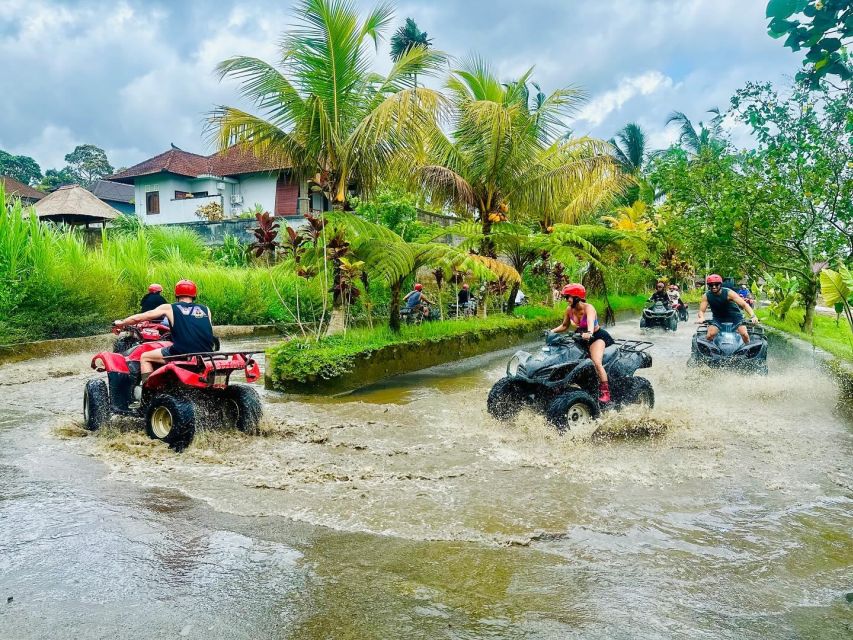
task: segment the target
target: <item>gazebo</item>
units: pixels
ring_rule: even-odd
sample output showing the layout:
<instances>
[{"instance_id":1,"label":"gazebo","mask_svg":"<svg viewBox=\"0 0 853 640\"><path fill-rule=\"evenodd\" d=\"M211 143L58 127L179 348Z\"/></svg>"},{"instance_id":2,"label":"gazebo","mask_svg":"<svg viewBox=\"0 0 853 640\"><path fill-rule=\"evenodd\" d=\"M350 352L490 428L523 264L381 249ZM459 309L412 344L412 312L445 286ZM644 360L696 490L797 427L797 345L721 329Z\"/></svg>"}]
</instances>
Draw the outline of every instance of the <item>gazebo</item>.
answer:
<instances>
[{"instance_id":1,"label":"gazebo","mask_svg":"<svg viewBox=\"0 0 853 640\"><path fill-rule=\"evenodd\" d=\"M70 225L88 225L92 223L99 223L105 227L107 221L113 220L121 216L120 212L99 199L83 187L76 185L68 185L59 188L34 204L39 219L64 223Z\"/></svg>"}]
</instances>

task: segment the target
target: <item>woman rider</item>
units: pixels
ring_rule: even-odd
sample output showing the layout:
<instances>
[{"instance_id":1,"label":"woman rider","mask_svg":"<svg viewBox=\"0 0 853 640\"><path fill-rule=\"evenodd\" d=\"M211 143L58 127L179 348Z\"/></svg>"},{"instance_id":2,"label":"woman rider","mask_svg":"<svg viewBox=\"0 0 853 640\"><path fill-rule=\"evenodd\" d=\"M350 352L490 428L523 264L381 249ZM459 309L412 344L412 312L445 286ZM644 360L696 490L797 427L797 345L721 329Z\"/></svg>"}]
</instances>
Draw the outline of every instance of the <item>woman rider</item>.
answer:
<instances>
[{"instance_id":1,"label":"woman rider","mask_svg":"<svg viewBox=\"0 0 853 640\"><path fill-rule=\"evenodd\" d=\"M599 402L606 403L611 400L607 374L602 363L603 354L606 347L614 344L614 340L607 331L600 326L595 308L585 301L586 295L585 289L581 284L571 283L563 288L562 295L569 303L562 323L552 331L556 333L563 333L572 326L583 332L581 337L588 341L587 349L595 367L599 380Z\"/></svg>"}]
</instances>

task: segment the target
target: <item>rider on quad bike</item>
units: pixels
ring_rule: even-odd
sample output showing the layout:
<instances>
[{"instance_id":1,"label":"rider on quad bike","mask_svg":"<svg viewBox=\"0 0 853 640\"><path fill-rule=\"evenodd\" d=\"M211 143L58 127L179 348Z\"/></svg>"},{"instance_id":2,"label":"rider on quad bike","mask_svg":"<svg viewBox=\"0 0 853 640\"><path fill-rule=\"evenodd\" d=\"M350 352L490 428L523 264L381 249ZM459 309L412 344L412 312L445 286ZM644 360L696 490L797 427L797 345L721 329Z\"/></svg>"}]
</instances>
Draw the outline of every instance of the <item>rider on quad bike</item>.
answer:
<instances>
[{"instance_id":1,"label":"rider on quad bike","mask_svg":"<svg viewBox=\"0 0 853 640\"><path fill-rule=\"evenodd\" d=\"M733 324L745 344L749 344L750 338L747 328L743 323L743 316L741 309L748 312L751 321L754 325L760 321L754 311L741 296L732 290L723 286L723 281L721 276L717 274L711 274L705 279L708 289L702 298L697 318L697 324L705 323L704 314L710 305L713 316L712 320L708 323L706 341L712 341L722 328L722 324L727 323Z\"/></svg>"},{"instance_id":2,"label":"rider on quad bike","mask_svg":"<svg viewBox=\"0 0 853 640\"><path fill-rule=\"evenodd\" d=\"M665 283L662 281L658 281L655 286L655 290L648 300L649 303L659 302L663 303L668 310L671 305L670 298L665 289Z\"/></svg>"},{"instance_id":3,"label":"rider on quad bike","mask_svg":"<svg viewBox=\"0 0 853 640\"><path fill-rule=\"evenodd\" d=\"M672 308L677 310L680 321L687 321L687 306L680 297L680 291L678 285L674 284L670 284L667 293L670 301L670 305Z\"/></svg>"},{"instance_id":4,"label":"rider on quad bike","mask_svg":"<svg viewBox=\"0 0 853 640\"><path fill-rule=\"evenodd\" d=\"M180 280L175 287L176 304L167 303L145 312L133 315L123 320L116 320L113 325L118 328L143 322L156 320L163 316L167 318L172 329L171 336L172 346L145 352L141 357L140 362L141 379L140 384L144 384L156 365L166 364L165 357L193 353L208 352L214 349L215 344L210 311L206 306L196 303L197 289L195 283L189 280Z\"/></svg>"},{"instance_id":5,"label":"rider on quad bike","mask_svg":"<svg viewBox=\"0 0 853 640\"><path fill-rule=\"evenodd\" d=\"M562 323L551 331L555 333L561 333L567 331L572 325L582 332L582 338L587 341L587 348L591 359L594 364L599 381L599 403L610 403L611 397L607 373L602 363L605 348L614 344L612 336L600 326L595 308L590 304L586 302L586 292L585 287L578 283L570 283L563 288L562 295L569 303Z\"/></svg>"}]
</instances>

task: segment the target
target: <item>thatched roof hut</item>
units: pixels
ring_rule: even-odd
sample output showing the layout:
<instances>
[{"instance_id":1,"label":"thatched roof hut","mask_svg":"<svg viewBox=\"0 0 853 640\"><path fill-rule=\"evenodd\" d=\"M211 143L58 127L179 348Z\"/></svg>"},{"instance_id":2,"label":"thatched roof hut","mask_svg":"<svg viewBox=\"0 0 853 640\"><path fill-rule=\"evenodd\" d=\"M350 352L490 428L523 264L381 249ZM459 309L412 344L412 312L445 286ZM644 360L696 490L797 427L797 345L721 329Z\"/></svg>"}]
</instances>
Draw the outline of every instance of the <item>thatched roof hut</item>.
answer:
<instances>
[{"instance_id":1,"label":"thatched roof hut","mask_svg":"<svg viewBox=\"0 0 853 640\"><path fill-rule=\"evenodd\" d=\"M104 225L109 221L117 218L122 214L104 202L82 187L77 185L69 185L61 187L45 197L34 205L39 219L61 222L71 225L87 225L91 223L100 223Z\"/></svg>"}]
</instances>

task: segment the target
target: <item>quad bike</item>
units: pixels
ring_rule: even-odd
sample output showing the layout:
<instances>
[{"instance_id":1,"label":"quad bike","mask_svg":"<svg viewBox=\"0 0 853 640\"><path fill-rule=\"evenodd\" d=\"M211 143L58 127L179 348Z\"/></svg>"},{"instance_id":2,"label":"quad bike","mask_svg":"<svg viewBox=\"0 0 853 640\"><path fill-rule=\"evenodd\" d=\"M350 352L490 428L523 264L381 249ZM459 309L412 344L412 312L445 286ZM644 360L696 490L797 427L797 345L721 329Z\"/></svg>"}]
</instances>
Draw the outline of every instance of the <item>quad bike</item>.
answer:
<instances>
[{"instance_id":1,"label":"quad bike","mask_svg":"<svg viewBox=\"0 0 853 640\"><path fill-rule=\"evenodd\" d=\"M430 321L436 319L436 313L432 311L430 305L425 303L420 303L413 308L404 307L400 309L400 318L407 324L413 324L418 325L426 321Z\"/></svg>"},{"instance_id":2,"label":"quad bike","mask_svg":"<svg viewBox=\"0 0 853 640\"><path fill-rule=\"evenodd\" d=\"M750 340L748 344L744 342L733 323L722 323L722 328L711 342L706 339L708 322L704 322L697 330L693 337L688 367L702 364L712 367L733 369L765 375L768 373L767 360L768 344L764 330L761 326L746 325Z\"/></svg>"},{"instance_id":3,"label":"quad bike","mask_svg":"<svg viewBox=\"0 0 853 640\"><path fill-rule=\"evenodd\" d=\"M257 429L262 413L261 401L256 391L248 385L230 383L230 376L237 371L243 371L247 382L254 383L260 376L260 368L250 352L209 352L171 356L140 385L140 357L147 351L169 346L169 342L145 342L123 354L105 351L94 355L91 365L99 373L107 372L107 377L89 380L85 385L83 407L85 428L94 431L107 424L113 414L145 419L145 432L150 438L162 440L180 452L192 441L197 427L207 420L229 424L244 432L252 432Z\"/></svg>"},{"instance_id":4,"label":"quad bike","mask_svg":"<svg viewBox=\"0 0 853 640\"><path fill-rule=\"evenodd\" d=\"M534 354L520 350L510 359L505 376L492 387L487 397L487 411L498 420L512 420L526 405L538 410L561 432L580 424L597 418L602 411L631 404L643 404L654 407L654 391L648 379L633 376L637 369L651 367L653 358L645 351L653 345L650 341L620 340L604 350L603 365L608 375L613 400L604 406L597 400L599 379L585 346L586 342L578 333L571 335L550 333L546 333L546 346Z\"/></svg>"},{"instance_id":5,"label":"quad bike","mask_svg":"<svg viewBox=\"0 0 853 640\"><path fill-rule=\"evenodd\" d=\"M453 302L449 303L447 309L447 317L451 318L462 317L468 318L476 316L478 308L478 299L472 296L467 303L460 304Z\"/></svg>"},{"instance_id":6,"label":"quad bike","mask_svg":"<svg viewBox=\"0 0 853 640\"><path fill-rule=\"evenodd\" d=\"M113 350L116 353L123 353L135 346L144 342L169 341L171 334L171 328L163 324L151 322L143 322L136 325L129 325L122 328L113 327L113 333L119 336L114 343Z\"/></svg>"},{"instance_id":7,"label":"quad bike","mask_svg":"<svg viewBox=\"0 0 853 640\"><path fill-rule=\"evenodd\" d=\"M643 310L640 320L640 329L660 327L666 330L676 331L678 323L678 319L676 310L666 306L662 301L656 301Z\"/></svg>"},{"instance_id":8,"label":"quad bike","mask_svg":"<svg viewBox=\"0 0 853 640\"><path fill-rule=\"evenodd\" d=\"M680 322L686 322L688 319L688 307L687 303L682 302L678 302L673 305L673 307L676 311Z\"/></svg>"}]
</instances>

